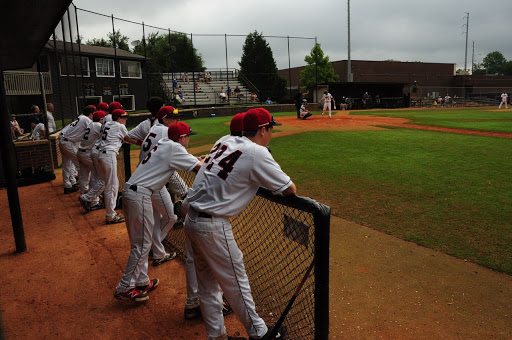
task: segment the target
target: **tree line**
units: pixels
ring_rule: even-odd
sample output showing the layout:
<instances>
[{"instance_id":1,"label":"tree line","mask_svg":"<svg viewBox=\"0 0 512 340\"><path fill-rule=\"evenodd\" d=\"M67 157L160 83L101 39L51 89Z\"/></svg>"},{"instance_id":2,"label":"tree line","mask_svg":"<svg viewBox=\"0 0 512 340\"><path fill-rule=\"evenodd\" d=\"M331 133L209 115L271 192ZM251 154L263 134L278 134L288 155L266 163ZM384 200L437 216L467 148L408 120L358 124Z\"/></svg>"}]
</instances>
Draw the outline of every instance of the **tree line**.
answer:
<instances>
[{"instance_id":1,"label":"tree line","mask_svg":"<svg viewBox=\"0 0 512 340\"><path fill-rule=\"evenodd\" d=\"M512 60L507 60L502 53L498 51L493 51L495 52L488 53L481 63L477 63L473 65L473 75L512 75Z\"/></svg>"}]
</instances>

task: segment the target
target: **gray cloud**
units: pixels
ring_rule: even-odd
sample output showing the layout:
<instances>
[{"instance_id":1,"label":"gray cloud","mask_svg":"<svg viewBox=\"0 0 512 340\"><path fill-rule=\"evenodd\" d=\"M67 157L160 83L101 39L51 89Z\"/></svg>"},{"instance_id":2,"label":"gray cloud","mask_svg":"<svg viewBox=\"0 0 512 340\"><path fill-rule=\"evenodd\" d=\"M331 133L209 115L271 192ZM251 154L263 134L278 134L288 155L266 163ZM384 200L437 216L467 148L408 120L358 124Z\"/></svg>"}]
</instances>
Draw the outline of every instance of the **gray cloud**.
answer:
<instances>
[{"instance_id":1,"label":"gray cloud","mask_svg":"<svg viewBox=\"0 0 512 340\"><path fill-rule=\"evenodd\" d=\"M244 37L228 37L228 63L230 68L238 67L245 36L255 30L269 36L295 36L316 38L331 61L347 59L347 2L338 0L300 1L287 0L277 1L262 0L257 3L244 0L227 3L203 0L168 1L156 0L150 2L129 0L120 1L74 0L77 7L159 27L193 34L194 45L202 55L207 67L226 67L224 37L205 37L200 34L232 34ZM511 23L507 17L512 13L512 2L508 0L493 0L485 2L480 0L448 1L434 0L427 2L400 0L387 1L377 0L351 0L351 56L353 60L393 60L456 63L458 68L464 67L465 39L464 14L470 12L468 58L467 65L471 68L472 42L475 41L475 62L480 62L487 53L497 50L503 53L507 59L512 60ZM104 36L112 30L110 19L89 14L79 11L80 34L88 39ZM291 67L304 65L304 56L309 53L314 44L314 40L290 39ZM288 68L287 39L267 38L279 68ZM115 20L116 27L132 40L141 39L143 27ZM159 30L146 27L146 34Z\"/></svg>"}]
</instances>

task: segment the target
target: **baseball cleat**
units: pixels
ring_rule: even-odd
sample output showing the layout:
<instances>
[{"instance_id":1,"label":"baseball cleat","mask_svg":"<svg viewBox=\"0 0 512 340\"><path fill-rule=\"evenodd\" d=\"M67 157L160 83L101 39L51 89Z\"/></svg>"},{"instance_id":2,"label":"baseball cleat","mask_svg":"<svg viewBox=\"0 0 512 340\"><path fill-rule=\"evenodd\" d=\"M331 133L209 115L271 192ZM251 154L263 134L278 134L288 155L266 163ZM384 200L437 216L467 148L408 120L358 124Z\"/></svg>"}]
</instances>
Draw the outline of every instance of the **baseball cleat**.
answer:
<instances>
[{"instance_id":1,"label":"baseball cleat","mask_svg":"<svg viewBox=\"0 0 512 340\"><path fill-rule=\"evenodd\" d=\"M78 197L78 199L83 209L87 212L91 211L91 203L85 200L81 197Z\"/></svg>"},{"instance_id":2,"label":"baseball cleat","mask_svg":"<svg viewBox=\"0 0 512 340\"><path fill-rule=\"evenodd\" d=\"M64 194L69 194L75 192L79 190L79 187L77 186L73 186L70 188L64 188Z\"/></svg>"},{"instance_id":3,"label":"baseball cleat","mask_svg":"<svg viewBox=\"0 0 512 340\"><path fill-rule=\"evenodd\" d=\"M149 284L144 286L140 286L136 287L139 292L145 294L155 289L158 285L159 284L159 280L155 278L155 279L150 280Z\"/></svg>"},{"instance_id":4,"label":"baseball cleat","mask_svg":"<svg viewBox=\"0 0 512 340\"><path fill-rule=\"evenodd\" d=\"M171 260L175 258L176 257L176 253L174 252L169 253L171 254L167 253L165 254L163 258L159 259L154 259L153 262L153 266L157 266L161 264Z\"/></svg>"},{"instance_id":5,"label":"baseball cleat","mask_svg":"<svg viewBox=\"0 0 512 340\"><path fill-rule=\"evenodd\" d=\"M104 209L105 207L105 205L101 203L99 203L95 205L90 207L90 211L98 210L100 209Z\"/></svg>"},{"instance_id":6,"label":"baseball cleat","mask_svg":"<svg viewBox=\"0 0 512 340\"><path fill-rule=\"evenodd\" d=\"M201 311L199 305L198 307L192 308L185 308L184 311L184 318L188 320L189 319L193 319L201 316Z\"/></svg>"},{"instance_id":7,"label":"baseball cleat","mask_svg":"<svg viewBox=\"0 0 512 340\"><path fill-rule=\"evenodd\" d=\"M233 310L223 295L223 305L222 312L225 317L233 312Z\"/></svg>"},{"instance_id":8,"label":"baseball cleat","mask_svg":"<svg viewBox=\"0 0 512 340\"><path fill-rule=\"evenodd\" d=\"M286 326L282 326L280 327L276 336L272 338L269 338L269 336L272 331L274 327L275 326L268 326L267 324L268 331L267 329L267 333L262 337L258 339L265 340L284 339L285 336L287 332L287 330ZM249 340L256 340L255 338L249 337Z\"/></svg>"},{"instance_id":9,"label":"baseball cleat","mask_svg":"<svg viewBox=\"0 0 512 340\"><path fill-rule=\"evenodd\" d=\"M132 301L139 302L147 301L149 298L146 294L141 292L136 288L133 288L125 292L115 292L114 297L117 299L131 299Z\"/></svg>"},{"instance_id":10,"label":"baseball cleat","mask_svg":"<svg viewBox=\"0 0 512 340\"><path fill-rule=\"evenodd\" d=\"M125 218L121 215L116 213L116 215L114 217L110 218L107 217L106 222L106 224L112 224L121 223L125 222Z\"/></svg>"}]
</instances>

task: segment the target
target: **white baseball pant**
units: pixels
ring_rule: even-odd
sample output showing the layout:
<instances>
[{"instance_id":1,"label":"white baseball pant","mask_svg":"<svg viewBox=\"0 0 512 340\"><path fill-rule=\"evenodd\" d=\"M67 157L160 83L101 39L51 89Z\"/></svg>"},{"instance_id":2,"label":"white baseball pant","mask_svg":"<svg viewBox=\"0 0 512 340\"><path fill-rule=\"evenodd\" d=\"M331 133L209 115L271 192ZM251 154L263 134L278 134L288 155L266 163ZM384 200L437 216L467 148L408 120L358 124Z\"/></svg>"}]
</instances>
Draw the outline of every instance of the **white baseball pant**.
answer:
<instances>
[{"instance_id":1,"label":"white baseball pant","mask_svg":"<svg viewBox=\"0 0 512 340\"><path fill-rule=\"evenodd\" d=\"M153 235L153 244L151 248L153 251L153 257L156 259L160 259L164 257L166 252L162 242L165 238L167 234L177 220L177 217L174 213L174 206L170 195L165 186L157 192L156 192L151 195L151 199L153 207L153 216L154 220Z\"/></svg>"},{"instance_id":2,"label":"white baseball pant","mask_svg":"<svg viewBox=\"0 0 512 340\"><path fill-rule=\"evenodd\" d=\"M130 189L131 184L126 183L124 189L122 197L123 201L123 210L126 222L126 225L131 245L130 253L127 265L120 282L115 290L119 293L125 292L137 286L143 286L149 284L150 280L147 274L148 268L148 263L147 259L152 243L153 209L151 202L151 191L141 187L137 187L137 191Z\"/></svg>"},{"instance_id":3,"label":"white baseball pant","mask_svg":"<svg viewBox=\"0 0 512 340\"><path fill-rule=\"evenodd\" d=\"M59 144L62 157L63 172L62 170L64 188L70 188L77 183L75 177L77 174L77 170L79 167L77 156L77 144L73 142L69 141L63 137L59 137Z\"/></svg>"},{"instance_id":4,"label":"white baseball pant","mask_svg":"<svg viewBox=\"0 0 512 340\"><path fill-rule=\"evenodd\" d=\"M99 160L100 170L104 176L105 184L104 197L106 213L107 218L112 218L116 215L115 210L119 187L119 181L117 175L117 155L115 151L109 150L100 151L99 156Z\"/></svg>"},{"instance_id":5,"label":"white baseball pant","mask_svg":"<svg viewBox=\"0 0 512 340\"><path fill-rule=\"evenodd\" d=\"M79 184L80 188L80 193L84 194L88 192L90 188L90 183L94 183L93 177L96 176L95 171L94 165L91 156L91 149L79 149L77 153L77 157L79 164L79 176L80 180Z\"/></svg>"},{"instance_id":6,"label":"white baseball pant","mask_svg":"<svg viewBox=\"0 0 512 340\"><path fill-rule=\"evenodd\" d=\"M104 191L105 185L104 176L100 169L99 158L99 151L95 146L91 152L91 159L93 163L95 177L94 174L91 178L89 191L84 195L80 197L88 202L94 202L96 205L99 201L99 195Z\"/></svg>"},{"instance_id":7,"label":"white baseball pant","mask_svg":"<svg viewBox=\"0 0 512 340\"><path fill-rule=\"evenodd\" d=\"M322 114L322 116L327 109L329 113L329 117L331 117L331 103L329 102L324 102L324 105Z\"/></svg>"},{"instance_id":8,"label":"white baseball pant","mask_svg":"<svg viewBox=\"0 0 512 340\"><path fill-rule=\"evenodd\" d=\"M226 331L222 312L223 304L221 288L227 300L240 321L244 326L250 337L259 338L265 335L268 329L264 322L256 312L248 279L243 262L243 255L237 245L232 232L232 227L228 218L216 217L207 218L199 217L197 211L190 209L185 222L185 234L190 240L196 271L199 289L201 313L207 330L207 338L210 340L226 338Z\"/></svg>"}]
</instances>

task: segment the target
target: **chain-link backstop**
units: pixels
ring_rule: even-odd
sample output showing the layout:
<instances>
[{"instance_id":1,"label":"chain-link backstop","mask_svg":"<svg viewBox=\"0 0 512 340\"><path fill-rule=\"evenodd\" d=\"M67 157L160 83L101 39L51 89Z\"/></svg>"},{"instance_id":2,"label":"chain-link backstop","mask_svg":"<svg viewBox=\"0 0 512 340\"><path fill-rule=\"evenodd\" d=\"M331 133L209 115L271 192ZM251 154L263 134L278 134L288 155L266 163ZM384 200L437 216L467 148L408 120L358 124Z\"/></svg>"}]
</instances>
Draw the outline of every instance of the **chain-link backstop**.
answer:
<instances>
[{"instance_id":1,"label":"chain-link backstop","mask_svg":"<svg viewBox=\"0 0 512 340\"><path fill-rule=\"evenodd\" d=\"M279 195L272 195L268 189L260 188L250 205L239 215L231 220L234 235L238 245L244 255L244 262L251 286L253 296L259 314L267 324L275 324L281 315L305 274L312 261L314 261L314 272L307 279L284 323L288 329L288 339L328 339L329 245L330 221L330 207L308 198L298 196L286 197ZM176 251L180 260L185 261L186 256L184 229L171 229L166 239L168 246ZM187 186L191 186L195 177L194 173L179 172Z\"/></svg>"}]
</instances>

